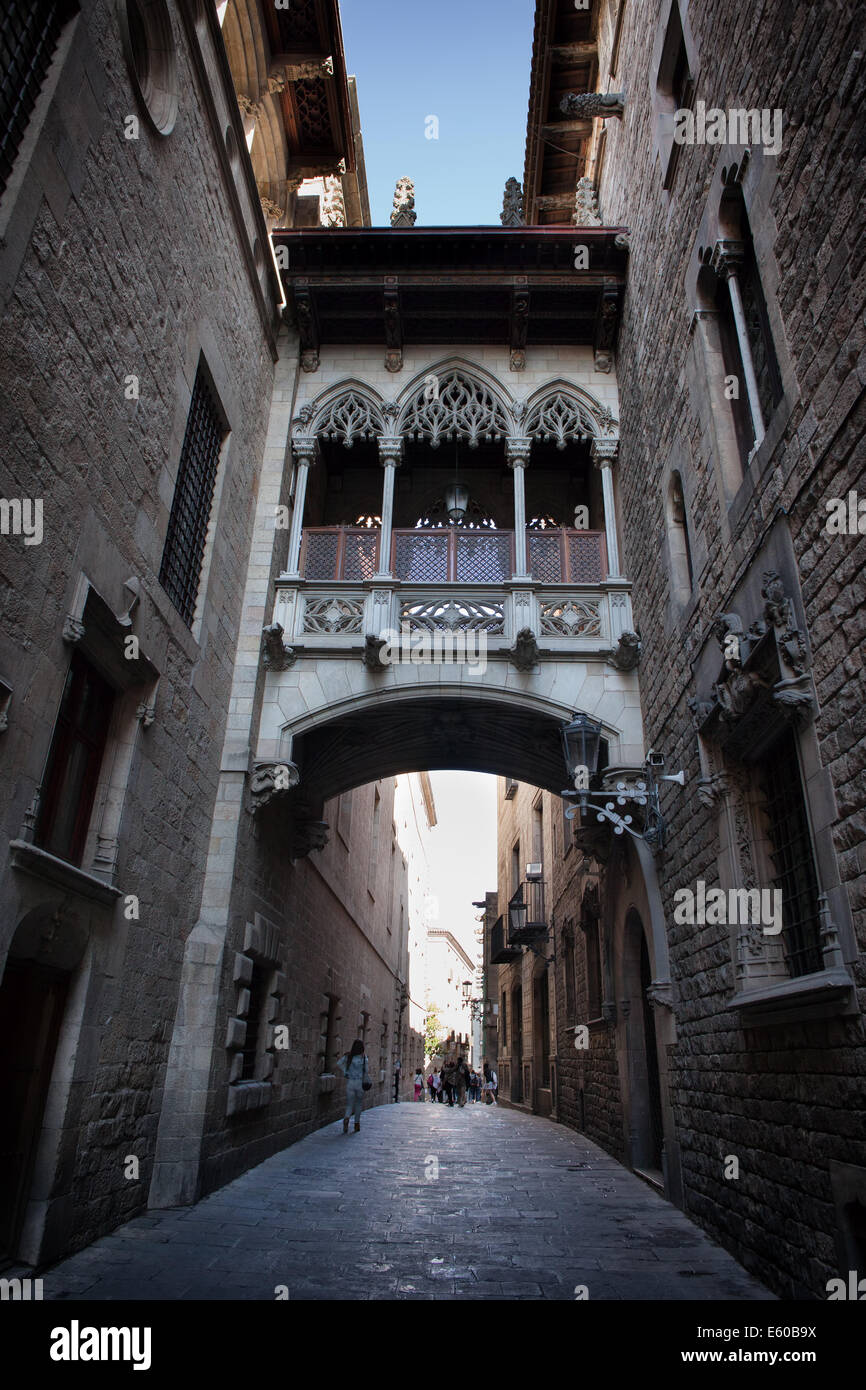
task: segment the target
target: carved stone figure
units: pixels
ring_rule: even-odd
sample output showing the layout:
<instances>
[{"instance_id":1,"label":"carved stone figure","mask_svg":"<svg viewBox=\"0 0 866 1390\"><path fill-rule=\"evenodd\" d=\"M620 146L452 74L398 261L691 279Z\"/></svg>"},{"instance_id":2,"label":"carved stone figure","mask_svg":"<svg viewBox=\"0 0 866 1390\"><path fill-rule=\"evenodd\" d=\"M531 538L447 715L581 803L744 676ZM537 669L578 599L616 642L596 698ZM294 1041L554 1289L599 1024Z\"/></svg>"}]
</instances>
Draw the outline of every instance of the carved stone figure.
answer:
<instances>
[{"instance_id":1,"label":"carved stone figure","mask_svg":"<svg viewBox=\"0 0 866 1390\"><path fill-rule=\"evenodd\" d=\"M297 658L294 649L283 642L283 628L278 622L263 628L262 657L262 663L265 668L277 671L284 671L293 664Z\"/></svg>"},{"instance_id":2,"label":"carved stone figure","mask_svg":"<svg viewBox=\"0 0 866 1390\"><path fill-rule=\"evenodd\" d=\"M530 671L538 664L538 650L536 638L531 629L527 627L520 630L517 634L515 642L509 651L509 659L512 665L519 671Z\"/></svg>"},{"instance_id":3,"label":"carved stone figure","mask_svg":"<svg viewBox=\"0 0 866 1390\"><path fill-rule=\"evenodd\" d=\"M415 191L414 182L409 178L404 176L397 181L390 221L392 228L406 228L414 226L417 218L415 210Z\"/></svg>"},{"instance_id":4,"label":"carved stone figure","mask_svg":"<svg viewBox=\"0 0 866 1390\"><path fill-rule=\"evenodd\" d=\"M365 635L365 644L362 658L364 666L371 671L380 672L387 669L387 663L382 661L382 650L387 644L387 639L375 636L372 632Z\"/></svg>"},{"instance_id":5,"label":"carved stone figure","mask_svg":"<svg viewBox=\"0 0 866 1390\"><path fill-rule=\"evenodd\" d=\"M640 639L636 633L629 631L623 631L620 636L617 645L608 658L610 664L620 671L630 671L635 669L639 663L642 647Z\"/></svg>"},{"instance_id":6,"label":"carved stone figure","mask_svg":"<svg viewBox=\"0 0 866 1390\"><path fill-rule=\"evenodd\" d=\"M577 182L575 200L575 208L572 220L573 224L580 227L599 227L603 225L598 209L597 196L593 182L589 177L583 177Z\"/></svg>"},{"instance_id":7,"label":"carved stone figure","mask_svg":"<svg viewBox=\"0 0 866 1390\"><path fill-rule=\"evenodd\" d=\"M623 114L625 93L589 93L575 94L571 93L565 96L560 103L560 110L567 115L584 119L613 116L621 118Z\"/></svg>"},{"instance_id":8,"label":"carved stone figure","mask_svg":"<svg viewBox=\"0 0 866 1390\"><path fill-rule=\"evenodd\" d=\"M503 201L503 207L500 220L504 227L516 227L525 225L522 188L517 178L511 177L506 182Z\"/></svg>"},{"instance_id":9,"label":"carved stone figure","mask_svg":"<svg viewBox=\"0 0 866 1390\"><path fill-rule=\"evenodd\" d=\"M321 210L320 215L322 225L328 227L346 227L346 210L341 179L333 174L324 177L324 192L321 201Z\"/></svg>"}]
</instances>

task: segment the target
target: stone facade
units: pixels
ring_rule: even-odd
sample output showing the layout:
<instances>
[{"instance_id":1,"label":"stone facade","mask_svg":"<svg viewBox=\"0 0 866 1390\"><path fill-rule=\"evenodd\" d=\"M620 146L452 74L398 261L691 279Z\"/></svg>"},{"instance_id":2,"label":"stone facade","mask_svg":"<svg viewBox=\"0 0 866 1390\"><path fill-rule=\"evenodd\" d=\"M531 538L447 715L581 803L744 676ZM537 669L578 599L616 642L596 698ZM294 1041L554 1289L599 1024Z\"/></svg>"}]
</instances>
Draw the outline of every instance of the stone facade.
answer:
<instances>
[{"instance_id":1,"label":"stone facade","mask_svg":"<svg viewBox=\"0 0 866 1390\"><path fill-rule=\"evenodd\" d=\"M634 583L635 626L641 637L640 692L647 746L664 754L667 772L685 771L685 786L662 785L665 847L654 853L625 834L618 844L579 823L578 840L599 886L602 1022L589 1022L590 1048L558 1059L559 1113L664 1188L750 1269L785 1297L826 1297L827 1281L862 1263L862 1215L866 1202L866 1151L862 1135L863 1040L864 772L862 621L864 540L856 523L834 533L826 521L864 483L863 344L855 322L862 302L862 201L856 165L861 138L863 13L855 4L744 7L666 0L661 6L612 0L593 7L600 87L627 94L622 111L593 133L590 157L604 222L629 228L630 276L616 358L623 413L619 474L624 571ZM680 919L675 895L700 884L726 891L782 883L784 935ZM676 144L673 110L707 111L753 110L747 142ZM587 869L566 869L571 850L552 872L555 940L566 920L578 924L587 899ZM811 927L794 930L794 891L780 845L799 816L794 864L810 885ZM575 930L575 1014L586 1005L587 949ZM563 957L557 959L558 1018L568 1017ZM502 834L515 834L521 802L503 811ZM781 118L781 148L774 146L774 114Z\"/></svg>"}]
</instances>

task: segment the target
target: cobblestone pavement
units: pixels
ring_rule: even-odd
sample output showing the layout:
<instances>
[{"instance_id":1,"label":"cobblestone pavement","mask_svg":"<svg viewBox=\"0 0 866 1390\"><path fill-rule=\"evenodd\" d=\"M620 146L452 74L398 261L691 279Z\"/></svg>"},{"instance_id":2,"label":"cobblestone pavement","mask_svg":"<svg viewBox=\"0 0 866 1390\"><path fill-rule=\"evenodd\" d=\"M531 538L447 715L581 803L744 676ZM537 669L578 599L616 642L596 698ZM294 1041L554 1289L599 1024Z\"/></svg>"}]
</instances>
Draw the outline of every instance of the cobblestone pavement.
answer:
<instances>
[{"instance_id":1,"label":"cobblestone pavement","mask_svg":"<svg viewBox=\"0 0 866 1390\"><path fill-rule=\"evenodd\" d=\"M273 1157L191 1208L150 1212L44 1273L45 1299L273 1299L280 1284L292 1300L484 1298L572 1300L577 1285L585 1285L589 1299L740 1300L770 1299L772 1295L680 1212L584 1137L548 1120L499 1107L401 1103L364 1111L361 1131L344 1136L341 1123L324 1128Z\"/></svg>"}]
</instances>

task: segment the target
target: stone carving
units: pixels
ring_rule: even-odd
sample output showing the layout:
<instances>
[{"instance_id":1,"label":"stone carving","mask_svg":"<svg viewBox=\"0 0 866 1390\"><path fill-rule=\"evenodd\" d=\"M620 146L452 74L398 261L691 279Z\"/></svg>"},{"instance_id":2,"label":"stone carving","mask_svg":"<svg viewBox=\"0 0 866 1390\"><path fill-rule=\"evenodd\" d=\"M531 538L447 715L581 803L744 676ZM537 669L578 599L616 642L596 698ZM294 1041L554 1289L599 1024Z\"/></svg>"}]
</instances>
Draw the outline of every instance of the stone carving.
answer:
<instances>
[{"instance_id":1,"label":"stone carving","mask_svg":"<svg viewBox=\"0 0 866 1390\"><path fill-rule=\"evenodd\" d=\"M542 602L540 606L540 628L542 635L572 637L596 637L601 635L602 622L599 602L594 600L568 599L561 601Z\"/></svg>"},{"instance_id":2,"label":"stone carving","mask_svg":"<svg viewBox=\"0 0 866 1390\"><path fill-rule=\"evenodd\" d=\"M347 223L346 210L341 179L334 175L327 175L324 179L324 192L321 200L320 217L321 224L326 227L345 227Z\"/></svg>"},{"instance_id":3,"label":"stone carving","mask_svg":"<svg viewBox=\"0 0 866 1390\"><path fill-rule=\"evenodd\" d=\"M597 196L592 179L588 177L583 177L577 182L575 200L575 208L572 220L573 224L579 227L599 227L603 225L598 210Z\"/></svg>"},{"instance_id":4,"label":"stone carving","mask_svg":"<svg viewBox=\"0 0 866 1390\"><path fill-rule=\"evenodd\" d=\"M727 779L723 773L715 773L700 779L697 784L698 798L707 809L716 812L722 807L729 788Z\"/></svg>"},{"instance_id":5,"label":"stone carving","mask_svg":"<svg viewBox=\"0 0 866 1390\"><path fill-rule=\"evenodd\" d=\"M397 181L390 220L391 228L409 228L414 226L417 219L417 214L415 210L415 193L414 182L409 178L404 176Z\"/></svg>"},{"instance_id":6,"label":"stone carving","mask_svg":"<svg viewBox=\"0 0 866 1390\"><path fill-rule=\"evenodd\" d=\"M712 689L720 708L720 717L728 723L736 721L749 709L761 689L766 688L766 682L756 673L746 672L739 668L734 668L723 682L714 683Z\"/></svg>"},{"instance_id":7,"label":"stone carving","mask_svg":"<svg viewBox=\"0 0 866 1390\"><path fill-rule=\"evenodd\" d=\"M630 250L630 238L628 233L624 232L619 232L614 239L614 244L617 249L628 251Z\"/></svg>"},{"instance_id":8,"label":"stone carving","mask_svg":"<svg viewBox=\"0 0 866 1390\"><path fill-rule=\"evenodd\" d=\"M448 632L485 632L491 635L502 635L504 631L504 605L498 602L474 601L462 598L452 600L436 599L428 601L403 600L400 606L401 626L406 623L411 631Z\"/></svg>"},{"instance_id":9,"label":"stone carving","mask_svg":"<svg viewBox=\"0 0 866 1390\"><path fill-rule=\"evenodd\" d=\"M577 94L571 93L561 99L559 109L566 115L583 119L598 117L604 118L612 116L622 118L624 110L625 93L585 93Z\"/></svg>"},{"instance_id":10,"label":"stone carving","mask_svg":"<svg viewBox=\"0 0 866 1390\"><path fill-rule=\"evenodd\" d=\"M777 645L784 677L802 676L807 668L807 655L805 639L796 624L793 601L785 593L783 582L775 571L765 571L761 595L765 598L764 613L767 623L775 629Z\"/></svg>"},{"instance_id":11,"label":"stone carving","mask_svg":"<svg viewBox=\"0 0 866 1390\"><path fill-rule=\"evenodd\" d=\"M356 438L370 439L384 432L384 421L380 412L366 396L354 389L349 389L332 400L320 411L312 432L319 437L334 440L340 440L346 448L351 448ZM313 414L313 406L308 403L298 413L294 424L306 434L311 428L310 424Z\"/></svg>"},{"instance_id":12,"label":"stone carving","mask_svg":"<svg viewBox=\"0 0 866 1390\"><path fill-rule=\"evenodd\" d=\"M81 620L71 615L67 615L64 621L62 632L62 637L64 641L71 644L75 644L81 641L85 634L85 625Z\"/></svg>"},{"instance_id":13,"label":"stone carving","mask_svg":"<svg viewBox=\"0 0 866 1390\"><path fill-rule=\"evenodd\" d=\"M593 417L588 408L575 397L562 390L558 390L534 404L528 415L525 427L526 434L546 441L555 440L557 449L564 450L570 441L585 440L596 433Z\"/></svg>"},{"instance_id":14,"label":"stone carving","mask_svg":"<svg viewBox=\"0 0 866 1390\"><path fill-rule=\"evenodd\" d=\"M387 644L388 639L375 636L369 632L365 637L365 644L362 656L364 666L370 671L379 672L386 670L388 664L382 660L382 650Z\"/></svg>"},{"instance_id":15,"label":"stone carving","mask_svg":"<svg viewBox=\"0 0 866 1390\"><path fill-rule=\"evenodd\" d=\"M636 633L626 630L620 634L618 644L608 658L609 664L621 671L630 671L635 669L639 662L642 648L640 639Z\"/></svg>"},{"instance_id":16,"label":"stone carving","mask_svg":"<svg viewBox=\"0 0 866 1390\"><path fill-rule=\"evenodd\" d=\"M155 719L155 698L149 702L146 701L139 703L136 709L136 718L140 723L143 729L151 727Z\"/></svg>"},{"instance_id":17,"label":"stone carving","mask_svg":"<svg viewBox=\"0 0 866 1390\"><path fill-rule=\"evenodd\" d=\"M350 599L339 596L326 596L321 598L310 597L307 601L304 614L303 631L309 633L346 635L353 634L361 634L364 608L363 600Z\"/></svg>"},{"instance_id":18,"label":"stone carving","mask_svg":"<svg viewBox=\"0 0 866 1390\"><path fill-rule=\"evenodd\" d=\"M41 794L41 789L37 788L24 814L22 830L19 838L28 843L33 843L35 839L35 832L39 817Z\"/></svg>"},{"instance_id":19,"label":"stone carving","mask_svg":"<svg viewBox=\"0 0 866 1390\"><path fill-rule=\"evenodd\" d=\"M467 440L470 447L476 447L481 440L489 441L507 436L510 431L510 422L503 406L489 387L458 370L454 369L438 379L438 395L429 400L427 386L422 384L404 408L402 415L402 430L406 437L428 441L434 449L444 440L456 437Z\"/></svg>"},{"instance_id":20,"label":"stone carving","mask_svg":"<svg viewBox=\"0 0 866 1390\"><path fill-rule=\"evenodd\" d=\"M271 220L277 223L281 223L284 219L284 209L267 197L261 195L260 202L263 213L266 219Z\"/></svg>"},{"instance_id":21,"label":"stone carving","mask_svg":"<svg viewBox=\"0 0 866 1390\"><path fill-rule=\"evenodd\" d=\"M298 785L300 778L299 769L291 762L268 761L255 763L249 782L252 804L252 809L254 813L260 810L276 796Z\"/></svg>"},{"instance_id":22,"label":"stone carving","mask_svg":"<svg viewBox=\"0 0 866 1390\"><path fill-rule=\"evenodd\" d=\"M517 227L525 225L523 194L520 183L515 177L510 177L506 182L503 201L503 208L500 217L501 224L506 227Z\"/></svg>"},{"instance_id":23,"label":"stone carving","mask_svg":"<svg viewBox=\"0 0 866 1390\"><path fill-rule=\"evenodd\" d=\"M517 634L514 645L509 649L508 657L510 662L518 671L525 672L532 670L538 663L538 649L536 637L529 627L520 630Z\"/></svg>"},{"instance_id":24,"label":"stone carving","mask_svg":"<svg viewBox=\"0 0 866 1390\"><path fill-rule=\"evenodd\" d=\"M326 822L310 819L295 820L292 827L291 844L290 854L293 859L306 857L309 853L324 849L328 843L329 833L329 826Z\"/></svg>"},{"instance_id":25,"label":"stone carving","mask_svg":"<svg viewBox=\"0 0 866 1390\"><path fill-rule=\"evenodd\" d=\"M283 634L284 630L281 624L274 623L263 628L262 635L262 665L267 669L277 671L284 671L294 664L297 655L293 648L283 642Z\"/></svg>"},{"instance_id":26,"label":"stone carving","mask_svg":"<svg viewBox=\"0 0 866 1390\"><path fill-rule=\"evenodd\" d=\"M646 991L646 998L653 1008L660 1007L668 1009L673 1009L672 983L668 982L653 982Z\"/></svg>"},{"instance_id":27,"label":"stone carving","mask_svg":"<svg viewBox=\"0 0 866 1390\"><path fill-rule=\"evenodd\" d=\"M324 58L288 63L280 63L273 66L267 81L267 91L271 94L282 94L292 82L328 77L332 77L334 70L332 56Z\"/></svg>"}]
</instances>

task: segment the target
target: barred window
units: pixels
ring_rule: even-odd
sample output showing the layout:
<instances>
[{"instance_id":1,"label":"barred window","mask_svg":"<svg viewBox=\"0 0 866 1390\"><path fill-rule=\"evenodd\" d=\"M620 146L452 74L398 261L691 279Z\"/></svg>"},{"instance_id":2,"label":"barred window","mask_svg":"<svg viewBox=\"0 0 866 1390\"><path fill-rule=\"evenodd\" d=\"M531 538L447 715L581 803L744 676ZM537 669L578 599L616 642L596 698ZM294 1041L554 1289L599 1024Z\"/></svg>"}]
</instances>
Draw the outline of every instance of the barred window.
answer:
<instances>
[{"instance_id":1,"label":"barred window","mask_svg":"<svg viewBox=\"0 0 866 1390\"><path fill-rule=\"evenodd\" d=\"M265 1015L271 971L267 968L255 962L249 987L250 999L247 1015L245 1040L242 1055L242 1065L241 1080L256 1079L256 1071L261 1039L264 1035L266 1023Z\"/></svg>"},{"instance_id":2,"label":"barred window","mask_svg":"<svg viewBox=\"0 0 866 1390\"><path fill-rule=\"evenodd\" d=\"M782 914L785 960L791 977L797 977L819 971L823 968L819 931L819 892L811 838L802 785L798 752L794 735L789 730L772 748L760 767L767 831L774 872L773 887L782 891Z\"/></svg>"},{"instance_id":3,"label":"barred window","mask_svg":"<svg viewBox=\"0 0 866 1390\"><path fill-rule=\"evenodd\" d=\"M54 53L62 28L78 7L71 0L6 0L0 11L0 194L5 190L20 146Z\"/></svg>"},{"instance_id":4,"label":"barred window","mask_svg":"<svg viewBox=\"0 0 866 1390\"><path fill-rule=\"evenodd\" d=\"M194 617L220 452L226 432L213 391L199 366L195 381L182 450L160 573L160 581L186 623L191 626Z\"/></svg>"},{"instance_id":5,"label":"barred window","mask_svg":"<svg viewBox=\"0 0 866 1390\"><path fill-rule=\"evenodd\" d=\"M77 652L73 655L67 675L42 787L42 799L35 843L58 857L80 865L96 793L115 693L90 664Z\"/></svg>"}]
</instances>

